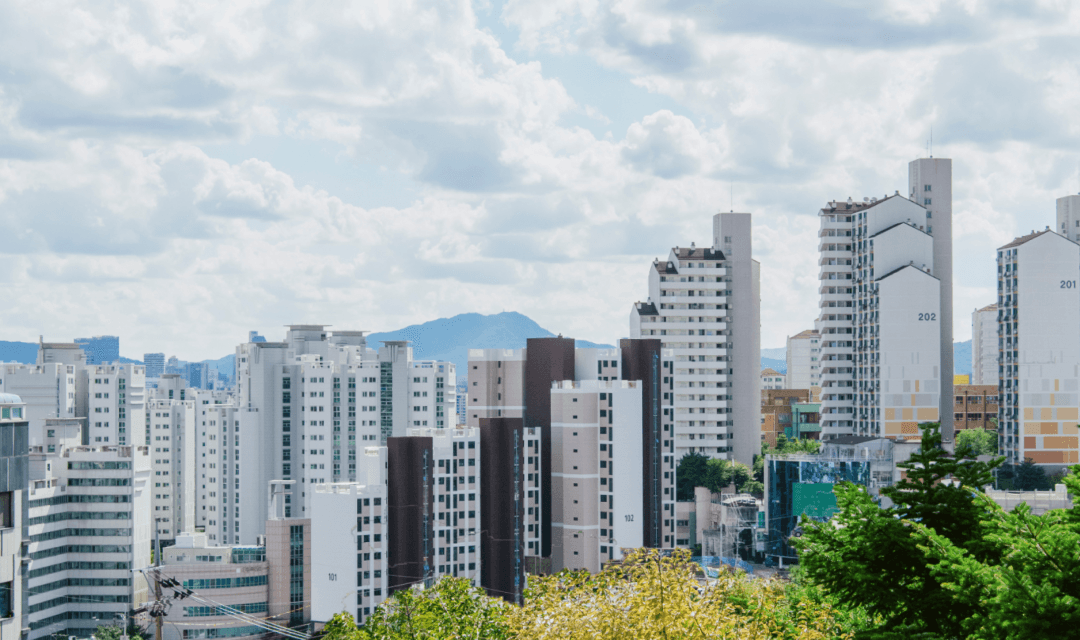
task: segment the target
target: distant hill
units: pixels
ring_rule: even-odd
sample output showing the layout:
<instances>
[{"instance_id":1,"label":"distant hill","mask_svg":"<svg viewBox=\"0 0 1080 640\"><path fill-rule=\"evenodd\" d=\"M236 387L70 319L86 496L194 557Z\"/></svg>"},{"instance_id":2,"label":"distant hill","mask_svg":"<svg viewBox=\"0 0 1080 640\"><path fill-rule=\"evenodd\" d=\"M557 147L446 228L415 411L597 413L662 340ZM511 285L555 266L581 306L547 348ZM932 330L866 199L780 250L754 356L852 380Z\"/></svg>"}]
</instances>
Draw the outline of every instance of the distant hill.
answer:
<instances>
[{"instance_id":1,"label":"distant hill","mask_svg":"<svg viewBox=\"0 0 1080 640\"><path fill-rule=\"evenodd\" d=\"M953 363L955 375L972 374L972 356L971 351L972 347L971 340L954 343L954 359Z\"/></svg>"},{"instance_id":2,"label":"distant hill","mask_svg":"<svg viewBox=\"0 0 1080 640\"><path fill-rule=\"evenodd\" d=\"M499 314L485 315L474 313L462 314L449 318L443 318L393 331L369 334L366 339L370 348L378 349L384 341L409 340L416 360L439 360L455 362L459 376L467 373L468 350L493 348L508 349L525 348L528 338L551 337L555 334L539 326L535 321L517 312L504 312ZM599 344L576 339L576 346L586 348L613 348L613 345Z\"/></svg>"},{"instance_id":3,"label":"distant hill","mask_svg":"<svg viewBox=\"0 0 1080 640\"><path fill-rule=\"evenodd\" d=\"M0 341L0 362L15 362L27 364L32 364L36 363L38 347L38 343L22 342Z\"/></svg>"},{"instance_id":4,"label":"distant hill","mask_svg":"<svg viewBox=\"0 0 1080 640\"><path fill-rule=\"evenodd\" d=\"M761 357L761 370L765 370L766 368L770 368L782 374L786 374L786 359L777 359L765 357ZM762 350L763 353L766 350Z\"/></svg>"}]
</instances>

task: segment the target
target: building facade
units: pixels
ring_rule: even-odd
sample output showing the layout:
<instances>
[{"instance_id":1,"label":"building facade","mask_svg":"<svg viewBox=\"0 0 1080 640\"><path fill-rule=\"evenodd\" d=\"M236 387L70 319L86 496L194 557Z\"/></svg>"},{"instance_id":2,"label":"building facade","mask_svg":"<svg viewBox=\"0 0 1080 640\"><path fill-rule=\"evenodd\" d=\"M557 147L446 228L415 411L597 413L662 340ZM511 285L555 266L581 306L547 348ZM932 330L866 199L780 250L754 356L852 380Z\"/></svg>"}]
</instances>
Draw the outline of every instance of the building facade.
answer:
<instances>
[{"instance_id":1,"label":"building facade","mask_svg":"<svg viewBox=\"0 0 1080 640\"><path fill-rule=\"evenodd\" d=\"M770 390L784 389L787 388L786 381L786 376L770 368L766 368L760 372L761 379L760 386L763 396L765 391Z\"/></svg>"},{"instance_id":2,"label":"building facade","mask_svg":"<svg viewBox=\"0 0 1080 640\"><path fill-rule=\"evenodd\" d=\"M1059 234L1075 242L1080 242L1080 195L1069 195L1057 199L1056 204L1056 212L1057 230Z\"/></svg>"},{"instance_id":3,"label":"building facade","mask_svg":"<svg viewBox=\"0 0 1080 640\"><path fill-rule=\"evenodd\" d=\"M152 497L150 458L146 446L82 446L81 419L51 421L46 427L45 445L31 448L27 528L28 546L26 622L32 639L64 635L87 637L101 624L110 624L148 598L146 581L138 571L150 564Z\"/></svg>"},{"instance_id":4,"label":"building facade","mask_svg":"<svg viewBox=\"0 0 1080 640\"><path fill-rule=\"evenodd\" d=\"M998 384L990 385L954 385L954 424L957 431L965 429L983 429L997 432L998 407Z\"/></svg>"},{"instance_id":5,"label":"building facade","mask_svg":"<svg viewBox=\"0 0 1080 640\"><path fill-rule=\"evenodd\" d=\"M666 261L655 260L649 274L649 299L644 303L636 303L631 311L630 327L631 337L660 339L664 349L673 352L668 374L671 399L670 411L676 458L692 452L750 463L760 444L760 276L758 263L752 259L751 247L750 214L727 213L714 216L714 235L712 248L674 248Z\"/></svg>"},{"instance_id":6,"label":"building facade","mask_svg":"<svg viewBox=\"0 0 1080 640\"><path fill-rule=\"evenodd\" d=\"M43 443L45 420L51 418L76 418L76 405L79 389L79 371L77 365L57 363L31 365L8 363L0 365L0 393L7 393L19 396L24 405L23 413L29 424L30 445L39 445Z\"/></svg>"},{"instance_id":7,"label":"building facade","mask_svg":"<svg viewBox=\"0 0 1080 640\"><path fill-rule=\"evenodd\" d=\"M816 330L807 330L787 338L786 359L787 364L786 375L787 388L794 389L807 389L820 385L820 333Z\"/></svg>"},{"instance_id":8,"label":"building facade","mask_svg":"<svg viewBox=\"0 0 1080 640\"><path fill-rule=\"evenodd\" d=\"M999 430L999 448L1009 463L1018 464L1028 458L1054 469L1078 462L1078 431L1080 343L1080 291L1076 275L1080 272L1080 245L1048 229L1018 238L998 250Z\"/></svg>"},{"instance_id":9,"label":"building facade","mask_svg":"<svg viewBox=\"0 0 1080 640\"><path fill-rule=\"evenodd\" d=\"M21 638L26 621L25 565L23 561L23 542L27 537L28 510L27 495L29 475L29 423L26 413L26 406L18 396L0 392L0 615L0 640L17 640Z\"/></svg>"},{"instance_id":10,"label":"building facade","mask_svg":"<svg viewBox=\"0 0 1080 640\"><path fill-rule=\"evenodd\" d=\"M974 311L972 315L972 370L970 384L977 385L992 385L996 387L998 382L998 337L997 333L998 323L997 319L998 309L995 303Z\"/></svg>"}]
</instances>

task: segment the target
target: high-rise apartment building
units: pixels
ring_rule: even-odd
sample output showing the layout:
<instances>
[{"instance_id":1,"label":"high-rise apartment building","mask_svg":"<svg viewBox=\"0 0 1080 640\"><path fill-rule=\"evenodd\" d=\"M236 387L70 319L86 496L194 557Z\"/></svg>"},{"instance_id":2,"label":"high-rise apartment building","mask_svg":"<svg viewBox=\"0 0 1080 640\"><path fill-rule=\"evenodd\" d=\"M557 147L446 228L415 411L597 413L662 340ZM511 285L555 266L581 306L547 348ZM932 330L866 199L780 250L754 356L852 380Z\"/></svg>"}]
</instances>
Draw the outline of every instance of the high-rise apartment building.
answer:
<instances>
[{"instance_id":1,"label":"high-rise apartment building","mask_svg":"<svg viewBox=\"0 0 1080 640\"><path fill-rule=\"evenodd\" d=\"M29 565L25 565L28 591L26 624L31 639L65 636L88 637L100 624L109 624L147 599L147 583L138 570L150 565L152 501L151 463L146 446L82 445L82 419L58 419L47 421L45 445L31 447L27 529Z\"/></svg>"},{"instance_id":2,"label":"high-rise apartment building","mask_svg":"<svg viewBox=\"0 0 1080 640\"><path fill-rule=\"evenodd\" d=\"M97 336L90 338L77 338L73 341L82 348L86 354L86 364L91 365L99 365L113 363L118 363L120 358L119 351L119 338L116 336Z\"/></svg>"},{"instance_id":3,"label":"high-rise apartment building","mask_svg":"<svg viewBox=\"0 0 1080 640\"><path fill-rule=\"evenodd\" d=\"M1018 464L1029 458L1038 464L1055 469L1078 462L1078 411L1080 407L1080 332L1076 331L1080 323L1080 244L1048 229L1015 239L998 250L998 285L999 447L1009 463Z\"/></svg>"},{"instance_id":4,"label":"high-rise apartment building","mask_svg":"<svg viewBox=\"0 0 1080 640\"><path fill-rule=\"evenodd\" d=\"M948 440L953 439L953 417L952 408L954 363L953 338L952 195L952 159L930 157L913 160L909 164L909 199L925 208L925 230L933 239L933 274L939 281L940 334L939 343L940 365L939 420L943 437Z\"/></svg>"},{"instance_id":5,"label":"high-rise apartment building","mask_svg":"<svg viewBox=\"0 0 1080 640\"><path fill-rule=\"evenodd\" d=\"M971 343L972 364L971 385L997 385L998 379L998 337L997 333L998 325L997 319L998 309L995 303L976 310L972 312L972 334Z\"/></svg>"},{"instance_id":6,"label":"high-rise apartment building","mask_svg":"<svg viewBox=\"0 0 1080 640\"><path fill-rule=\"evenodd\" d=\"M84 443L96 446L121 445L142 445L145 432L145 402L146 398L145 381L145 370L142 365L126 364L89 365L81 371L87 382L87 429L83 435Z\"/></svg>"},{"instance_id":7,"label":"high-rise apartment building","mask_svg":"<svg viewBox=\"0 0 1080 640\"><path fill-rule=\"evenodd\" d=\"M820 335L817 330L807 330L787 338L786 359L787 366L786 375L786 388L793 389L809 389L816 386L820 386Z\"/></svg>"},{"instance_id":8,"label":"high-rise apartment building","mask_svg":"<svg viewBox=\"0 0 1080 640\"><path fill-rule=\"evenodd\" d=\"M669 371L665 372L666 392L672 396L670 408L676 458L695 451L712 457L735 459L749 465L760 448L760 266L751 256L751 214L722 213L713 217L714 236L712 248L673 248L666 261L655 261L649 273L649 300L645 303L636 303L631 312L631 338L656 338L673 353Z\"/></svg>"},{"instance_id":9,"label":"high-rise apartment building","mask_svg":"<svg viewBox=\"0 0 1080 640\"><path fill-rule=\"evenodd\" d=\"M1080 242L1080 195L1069 195L1057 199L1056 204L1056 210L1057 230L1059 234L1067 238L1076 242Z\"/></svg>"},{"instance_id":10,"label":"high-rise apartment building","mask_svg":"<svg viewBox=\"0 0 1080 640\"><path fill-rule=\"evenodd\" d=\"M195 531L199 523L196 517L196 479L197 452L201 449L196 432L196 402L194 397L170 399L161 399L152 394L146 405L146 437L153 473L153 517L155 531L163 544L170 544L182 533Z\"/></svg>"},{"instance_id":11,"label":"high-rise apartment building","mask_svg":"<svg viewBox=\"0 0 1080 640\"><path fill-rule=\"evenodd\" d=\"M25 405L17 395L0 392L0 527L3 531L4 544L0 545L0 564L3 568L0 578L0 609L5 615L0 621L0 640L18 640L22 637L25 609L25 597L24 588L26 579L23 548L23 541L28 538L26 529L28 505L28 438L29 424L25 411Z\"/></svg>"},{"instance_id":12,"label":"high-rise apartment building","mask_svg":"<svg viewBox=\"0 0 1080 640\"><path fill-rule=\"evenodd\" d=\"M945 438L952 439L951 220L951 160L930 159L911 162L909 175L912 197L864 198L863 202L831 202L820 211L820 314L817 325L821 336L821 431L823 440L845 435L897 437L918 434L919 422L940 421ZM942 290L944 278L950 279L948 290Z\"/></svg>"},{"instance_id":13,"label":"high-rise apartment building","mask_svg":"<svg viewBox=\"0 0 1080 640\"><path fill-rule=\"evenodd\" d=\"M143 357L143 361L145 368L145 374L148 379L158 379L165 373L165 353L146 353Z\"/></svg>"}]
</instances>

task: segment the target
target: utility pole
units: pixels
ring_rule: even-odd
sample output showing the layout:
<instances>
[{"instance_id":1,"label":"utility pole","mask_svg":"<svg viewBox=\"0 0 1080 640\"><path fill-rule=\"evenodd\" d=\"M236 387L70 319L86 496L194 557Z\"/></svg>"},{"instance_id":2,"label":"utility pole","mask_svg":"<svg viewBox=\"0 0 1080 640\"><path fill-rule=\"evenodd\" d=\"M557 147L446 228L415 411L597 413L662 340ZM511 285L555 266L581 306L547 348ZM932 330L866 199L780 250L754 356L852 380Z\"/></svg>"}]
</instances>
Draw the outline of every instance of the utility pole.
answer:
<instances>
[{"instance_id":1,"label":"utility pole","mask_svg":"<svg viewBox=\"0 0 1080 640\"><path fill-rule=\"evenodd\" d=\"M159 605L162 601L161 582L160 568L162 564L159 532L155 522L155 541L154 558L155 562L154 581L154 588L155 600ZM154 617L155 623L155 640L163 640L163 618L164 612L159 610Z\"/></svg>"}]
</instances>

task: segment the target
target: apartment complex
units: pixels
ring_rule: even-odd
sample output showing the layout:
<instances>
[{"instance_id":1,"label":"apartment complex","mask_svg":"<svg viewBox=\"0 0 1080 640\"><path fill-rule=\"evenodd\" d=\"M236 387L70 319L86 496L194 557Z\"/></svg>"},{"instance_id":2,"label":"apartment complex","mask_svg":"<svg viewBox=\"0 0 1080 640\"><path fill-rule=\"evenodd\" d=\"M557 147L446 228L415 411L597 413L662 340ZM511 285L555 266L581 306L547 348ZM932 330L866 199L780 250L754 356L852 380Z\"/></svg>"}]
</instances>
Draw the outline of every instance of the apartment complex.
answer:
<instances>
[{"instance_id":1,"label":"apartment complex","mask_svg":"<svg viewBox=\"0 0 1080 640\"><path fill-rule=\"evenodd\" d=\"M289 517L305 517L310 485L357 481L357 453L415 428L446 428L454 425L456 374L453 363L414 360L407 342L385 342L377 352L368 348L362 331L328 331L324 325L290 325L284 342L250 342L237 347L236 412L230 434L222 432L220 444L206 461L218 468L206 471L205 485L221 501L216 506L229 516L222 519L222 543L254 544L267 518L265 489L272 480L296 480L284 506Z\"/></svg>"},{"instance_id":2,"label":"apartment complex","mask_svg":"<svg viewBox=\"0 0 1080 640\"><path fill-rule=\"evenodd\" d=\"M997 333L998 325L998 308L995 303L974 311L972 315L972 337L971 341L972 369L970 384L977 385L992 385L996 387L998 382L998 337Z\"/></svg>"},{"instance_id":3,"label":"apartment complex","mask_svg":"<svg viewBox=\"0 0 1080 640\"><path fill-rule=\"evenodd\" d=\"M526 547L531 563L550 558L553 568L558 562L553 553L562 523L556 513L566 500L599 504L600 496L593 484L579 482L577 486L563 484L563 490L580 492L555 495L554 483L560 482L557 469L556 430L561 428L553 423L557 389L572 388L574 383L616 384L625 381L634 385L640 405L631 418L619 413L623 427L616 433L604 425L604 436L617 438L610 447L604 443L604 453L641 451L641 458L629 463L641 475L637 482L643 520L634 520L641 529L645 547L674 547L674 484L675 456L671 413L673 353L661 349L659 339L625 339L617 349L575 349L573 339L559 337L530 339L523 350L470 350L467 420L470 426L483 424L483 420L516 419L521 415L527 430L535 429L539 435L540 518L537 545ZM616 544L610 544L614 527L597 525L592 534L599 540L601 528L608 539L593 550L598 559L602 551L615 557L620 553ZM611 520L610 509L604 508L606 522ZM600 519L599 508L591 518ZM579 494L593 492L587 498Z\"/></svg>"},{"instance_id":4,"label":"apartment complex","mask_svg":"<svg viewBox=\"0 0 1080 640\"><path fill-rule=\"evenodd\" d=\"M146 392L145 387L145 370L142 365L126 364L89 365L80 372L86 379L87 399L87 427L83 436L85 444L96 446L121 445L144 445Z\"/></svg>"},{"instance_id":5,"label":"apartment complex","mask_svg":"<svg viewBox=\"0 0 1080 640\"><path fill-rule=\"evenodd\" d=\"M820 333L816 330L807 330L787 338L786 353L786 388L793 389L807 389L820 385Z\"/></svg>"},{"instance_id":6,"label":"apartment complex","mask_svg":"<svg viewBox=\"0 0 1080 640\"><path fill-rule=\"evenodd\" d=\"M0 640L17 640L21 638L24 626L25 578L25 566L23 560L23 543L26 536L28 471L28 441L29 423L26 414L26 406L18 396L7 393L0 393L0 568L0 612L4 613L0 621Z\"/></svg>"},{"instance_id":7,"label":"apartment complex","mask_svg":"<svg viewBox=\"0 0 1080 640\"><path fill-rule=\"evenodd\" d=\"M981 429L997 431L998 405L998 388L997 384L989 385L959 385L954 385L954 424L957 431L965 429Z\"/></svg>"},{"instance_id":8,"label":"apartment complex","mask_svg":"<svg viewBox=\"0 0 1080 640\"><path fill-rule=\"evenodd\" d=\"M760 266L751 256L751 214L721 213L713 217L713 243L711 248L673 248L666 261L655 260L649 273L649 297L645 303L635 303L630 318L631 338L659 338L664 349L673 352L665 379L671 402L669 418L674 435L676 458L695 452L718 458L735 459L750 465L760 443Z\"/></svg>"},{"instance_id":9,"label":"apartment complex","mask_svg":"<svg viewBox=\"0 0 1080 640\"><path fill-rule=\"evenodd\" d=\"M823 440L850 434L880 437L917 435L919 422L940 421L946 438L952 438L951 313L943 313L946 299L951 310L951 285L943 291L943 280L951 277L951 162L947 159L914 160L909 167L912 193L922 204L898 195L881 198L865 198L863 202L831 202L821 210L820 248L821 312L818 322L821 339L821 423Z\"/></svg>"},{"instance_id":10,"label":"apartment complex","mask_svg":"<svg viewBox=\"0 0 1080 640\"><path fill-rule=\"evenodd\" d=\"M1080 271L1080 244L1048 229L1015 239L998 250L999 427L999 447L1009 463L1019 464L1029 457L1036 463L1057 468L1078 462L1078 423L1080 351L1080 290L1076 276Z\"/></svg>"}]
</instances>

